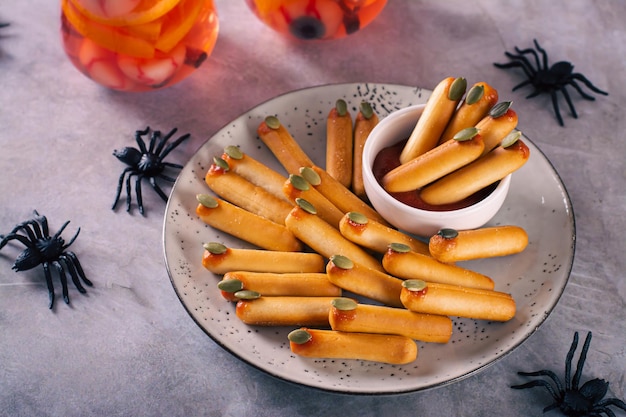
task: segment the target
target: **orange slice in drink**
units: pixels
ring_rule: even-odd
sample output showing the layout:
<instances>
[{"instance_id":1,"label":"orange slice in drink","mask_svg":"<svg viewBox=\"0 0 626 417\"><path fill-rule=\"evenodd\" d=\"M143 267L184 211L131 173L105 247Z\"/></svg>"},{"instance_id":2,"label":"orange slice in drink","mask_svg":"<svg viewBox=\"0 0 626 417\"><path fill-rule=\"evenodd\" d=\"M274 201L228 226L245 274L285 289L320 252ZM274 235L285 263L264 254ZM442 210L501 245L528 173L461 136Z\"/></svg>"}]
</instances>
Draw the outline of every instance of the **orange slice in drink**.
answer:
<instances>
[{"instance_id":1,"label":"orange slice in drink","mask_svg":"<svg viewBox=\"0 0 626 417\"><path fill-rule=\"evenodd\" d=\"M123 33L116 28L112 27L88 20L75 9L69 0L62 0L62 10L68 20L75 29L83 36L90 39L94 42L102 47L114 52L140 58L152 58L155 52L154 45L145 40Z\"/></svg>"},{"instance_id":2,"label":"orange slice in drink","mask_svg":"<svg viewBox=\"0 0 626 417\"><path fill-rule=\"evenodd\" d=\"M202 2L197 0L182 0L175 9L170 12L164 19L162 33L155 45L157 49L165 52L169 52L181 41L194 25L202 8Z\"/></svg>"},{"instance_id":3,"label":"orange slice in drink","mask_svg":"<svg viewBox=\"0 0 626 417\"><path fill-rule=\"evenodd\" d=\"M84 15L90 19L100 23L112 26L129 26L138 25L150 22L159 18L171 11L182 0L70 0L75 7ZM130 4L127 6L122 6L125 4Z\"/></svg>"}]
</instances>

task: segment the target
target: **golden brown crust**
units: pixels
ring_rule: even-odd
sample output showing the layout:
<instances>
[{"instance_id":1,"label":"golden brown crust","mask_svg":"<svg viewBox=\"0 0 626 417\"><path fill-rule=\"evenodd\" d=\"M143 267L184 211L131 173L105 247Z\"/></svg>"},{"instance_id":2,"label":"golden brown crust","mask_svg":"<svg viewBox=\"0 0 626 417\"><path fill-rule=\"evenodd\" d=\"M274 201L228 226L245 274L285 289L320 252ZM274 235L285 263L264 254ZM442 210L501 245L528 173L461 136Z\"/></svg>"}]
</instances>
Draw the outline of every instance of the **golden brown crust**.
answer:
<instances>
[{"instance_id":1,"label":"golden brown crust","mask_svg":"<svg viewBox=\"0 0 626 417\"><path fill-rule=\"evenodd\" d=\"M471 230L458 231L458 236L449 238L442 236L443 233L436 234L430 238L429 247L432 256L436 259L442 262L454 262L477 259L504 256L515 254L523 251L528 244L528 236L525 230L519 226L509 225L499 226L487 227Z\"/></svg>"},{"instance_id":2,"label":"golden brown crust","mask_svg":"<svg viewBox=\"0 0 626 417\"><path fill-rule=\"evenodd\" d=\"M453 101L448 98L451 87L455 80L453 77L448 77L439 82L428 99L424 110L400 155L400 162L403 164L434 148L437 144L445 128L453 114L461 97L457 100Z\"/></svg>"},{"instance_id":3,"label":"golden brown crust","mask_svg":"<svg viewBox=\"0 0 626 417\"><path fill-rule=\"evenodd\" d=\"M354 212L344 214L339 224L339 229L342 235L354 243L378 253L383 254L387 251L388 247L391 243L401 243L410 247L413 251L424 254L428 254L428 244L412 237L402 232L370 219L364 224L355 222L349 218Z\"/></svg>"},{"instance_id":4,"label":"golden brown crust","mask_svg":"<svg viewBox=\"0 0 626 417\"><path fill-rule=\"evenodd\" d=\"M294 206L297 198L302 198L314 205L317 210L317 215L322 219L335 228L339 228L339 222L345 213L340 210L330 201L314 187L306 182L301 176L296 176L292 175L283 183L283 193ZM305 190L298 189L291 180L295 177L299 178L300 182L304 182L309 188Z\"/></svg>"},{"instance_id":5,"label":"golden brown crust","mask_svg":"<svg viewBox=\"0 0 626 417\"><path fill-rule=\"evenodd\" d=\"M290 348L293 353L303 357L322 358L352 359L373 361L392 364L406 364L416 360L418 353L417 345L413 340L404 336L338 332L333 330L303 329L311 333L311 340L301 345L290 341Z\"/></svg>"},{"instance_id":6,"label":"golden brown crust","mask_svg":"<svg viewBox=\"0 0 626 417\"><path fill-rule=\"evenodd\" d=\"M401 293L401 301L406 308L412 311L423 313L462 317L480 320L507 321L514 317L516 310L515 300L508 294L494 291L477 289L436 283L428 283L424 291L412 291L403 287Z\"/></svg>"},{"instance_id":7,"label":"golden brown crust","mask_svg":"<svg viewBox=\"0 0 626 417\"><path fill-rule=\"evenodd\" d=\"M353 193L363 200L367 199L364 186L362 172L362 167L363 149L369 135L379 121L379 117L374 111L369 119L363 114L360 110L355 118L354 139L353 170L352 175L352 189Z\"/></svg>"},{"instance_id":8,"label":"golden brown crust","mask_svg":"<svg viewBox=\"0 0 626 417\"><path fill-rule=\"evenodd\" d=\"M276 223L220 199L216 199L218 205L212 209L200 204L196 207L196 213L203 222L215 228L267 250L290 251L301 251L303 248L302 244L284 225ZM264 233L258 233L259 228Z\"/></svg>"},{"instance_id":9,"label":"golden brown crust","mask_svg":"<svg viewBox=\"0 0 626 417\"><path fill-rule=\"evenodd\" d=\"M402 335L419 341L438 343L448 343L452 333L452 322L449 317L437 315L417 313L401 308L363 304L358 304L354 310L345 311L332 306L329 315L329 321L332 329L338 331L364 333L391 334Z\"/></svg>"},{"instance_id":10,"label":"golden brown crust","mask_svg":"<svg viewBox=\"0 0 626 417\"><path fill-rule=\"evenodd\" d=\"M236 314L238 318L246 324L260 326L329 326L328 319L331 303L334 297L291 297L287 296L273 297L262 297L251 300L238 300L236 307Z\"/></svg>"},{"instance_id":11,"label":"golden brown crust","mask_svg":"<svg viewBox=\"0 0 626 417\"><path fill-rule=\"evenodd\" d=\"M499 181L525 164L530 156L530 151L526 144L519 139L516 144L506 148L499 146L471 163L424 187L420 192L420 196L425 203L436 205L454 203L462 200L490 185Z\"/></svg>"},{"instance_id":12,"label":"golden brown crust","mask_svg":"<svg viewBox=\"0 0 626 417\"><path fill-rule=\"evenodd\" d=\"M242 284L242 289L258 292L263 296L285 296L318 297L322 296L329 297L336 297L341 296L342 292L341 288L337 287L328 280L327 274L323 273L282 273L239 271L229 271L223 277L223 281L234 280L239 280Z\"/></svg>"},{"instance_id":13,"label":"golden brown crust","mask_svg":"<svg viewBox=\"0 0 626 417\"><path fill-rule=\"evenodd\" d=\"M270 128L264 120L257 128L257 134L262 141L271 151L289 174L297 174L301 166L312 166L313 162L296 141L288 130L281 124L276 129Z\"/></svg>"},{"instance_id":14,"label":"golden brown crust","mask_svg":"<svg viewBox=\"0 0 626 417\"><path fill-rule=\"evenodd\" d=\"M288 229L299 239L325 258L329 258L337 253L348 257L371 268L382 271L382 265L362 248L342 236L339 231L314 214L310 214L296 205L286 218L285 223Z\"/></svg>"},{"instance_id":15,"label":"golden brown crust","mask_svg":"<svg viewBox=\"0 0 626 417\"><path fill-rule=\"evenodd\" d=\"M504 115L495 118L490 115L485 116L475 127L479 130L485 145L483 152L483 156L499 145L504 138L516 128L518 121L517 113L512 109L508 109Z\"/></svg>"},{"instance_id":16,"label":"golden brown crust","mask_svg":"<svg viewBox=\"0 0 626 417\"><path fill-rule=\"evenodd\" d=\"M416 190L464 166L477 159L482 153L484 146L482 138L479 133L471 139L463 141L450 140L393 169L383 177L382 183L384 188L390 192L400 192Z\"/></svg>"},{"instance_id":17,"label":"golden brown crust","mask_svg":"<svg viewBox=\"0 0 626 417\"><path fill-rule=\"evenodd\" d=\"M227 248L226 252L221 254L215 254L205 250L203 254L202 264L208 270L216 274L222 275L230 271L236 271L241 270L259 272L273 272L277 273L298 272L323 272L325 269L325 259L320 255L315 253L272 251L253 249Z\"/></svg>"},{"instance_id":18,"label":"golden brown crust","mask_svg":"<svg viewBox=\"0 0 626 417\"><path fill-rule=\"evenodd\" d=\"M410 251L408 252L398 252L390 249L384 254L382 262L383 266L388 273L403 279L417 279L429 282L441 283L476 288L494 290L494 283L491 278L476 272L451 264L441 262L429 256Z\"/></svg>"},{"instance_id":19,"label":"golden brown crust","mask_svg":"<svg viewBox=\"0 0 626 417\"><path fill-rule=\"evenodd\" d=\"M400 294L402 287L402 280L375 269L370 268L353 261L353 267L346 269L336 265L331 257L331 261L327 263L326 270L329 281L339 287L349 291L393 307L401 307Z\"/></svg>"},{"instance_id":20,"label":"golden brown crust","mask_svg":"<svg viewBox=\"0 0 626 417\"><path fill-rule=\"evenodd\" d=\"M229 170L225 170L216 166L216 164L212 164L205 176L205 181L211 190L224 199L239 207L280 224L284 224L284 218L293 206L287 202L276 197L261 187L257 186L233 172Z\"/></svg>"},{"instance_id":21,"label":"golden brown crust","mask_svg":"<svg viewBox=\"0 0 626 417\"><path fill-rule=\"evenodd\" d=\"M326 169L328 173L345 187L350 187L352 182L353 162L353 124L351 115L347 110L345 114L340 114L337 108L333 107L328 114L326 128Z\"/></svg>"}]
</instances>

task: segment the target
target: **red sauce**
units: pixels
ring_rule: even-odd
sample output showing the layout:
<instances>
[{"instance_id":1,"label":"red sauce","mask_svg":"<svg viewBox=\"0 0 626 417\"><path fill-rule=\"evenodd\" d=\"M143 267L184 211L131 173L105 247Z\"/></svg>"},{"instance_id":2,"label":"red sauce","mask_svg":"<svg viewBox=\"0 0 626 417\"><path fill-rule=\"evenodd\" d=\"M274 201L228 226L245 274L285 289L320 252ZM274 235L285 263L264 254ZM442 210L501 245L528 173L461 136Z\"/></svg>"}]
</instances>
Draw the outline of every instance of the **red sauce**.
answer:
<instances>
[{"instance_id":1,"label":"red sauce","mask_svg":"<svg viewBox=\"0 0 626 417\"><path fill-rule=\"evenodd\" d=\"M348 225L351 226L351 227L355 233L359 234L359 235L363 233L363 231L367 228L367 224L365 224L357 223L351 220L348 220Z\"/></svg>"},{"instance_id":2,"label":"red sauce","mask_svg":"<svg viewBox=\"0 0 626 417\"><path fill-rule=\"evenodd\" d=\"M349 311L340 310L336 308L332 308L331 313L336 322L346 322L351 321L355 318L357 313L356 310L347 310Z\"/></svg>"},{"instance_id":3,"label":"red sauce","mask_svg":"<svg viewBox=\"0 0 626 417\"><path fill-rule=\"evenodd\" d=\"M394 192L388 193L397 200L407 205L420 209L431 211L446 211L455 210L468 207L480 201L489 195L497 186L498 182L493 184L458 202L444 205L434 205L428 204L421 199L419 194L419 190L404 192ZM400 155L406 143L406 139L395 145L382 149L376 157L373 166L373 174L378 182L382 185L382 178L389 172L400 165Z\"/></svg>"}]
</instances>

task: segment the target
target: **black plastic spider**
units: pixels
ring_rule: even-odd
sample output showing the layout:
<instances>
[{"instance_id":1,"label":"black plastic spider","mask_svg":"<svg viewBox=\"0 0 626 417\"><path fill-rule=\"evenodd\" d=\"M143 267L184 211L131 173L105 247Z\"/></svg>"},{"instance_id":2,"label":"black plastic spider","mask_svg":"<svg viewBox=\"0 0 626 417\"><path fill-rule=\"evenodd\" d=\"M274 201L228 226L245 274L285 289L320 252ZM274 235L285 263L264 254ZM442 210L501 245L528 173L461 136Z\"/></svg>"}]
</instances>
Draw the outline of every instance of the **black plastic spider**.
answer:
<instances>
[{"instance_id":1,"label":"black plastic spider","mask_svg":"<svg viewBox=\"0 0 626 417\"><path fill-rule=\"evenodd\" d=\"M547 54L545 50L541 48L538 42L534 40L535 50L530 48L522 50L515 46L516 55L508 52L504 54L513 61L505 64L493 63L497 68L521 68L528 79L513 87L513 91L530 84L535 90L525 98L532 98L544 93L550 94L557 120L560 125L564 125L560 112L557 97L557 91L562 93L568 105L573 118L577 118L578 116L566 87L568 85L572 86L584 99L594 101L595 97L585 93L577 82L581 82L596 94L609 95L595 86L582 74L573 72L574 67L570 62L560 61L549 67ZM531 63L526 55L533 55L536 65L536 69ZM537 50L541 55L541 62Z\"/></svg>"},{"instance_id":2,"label":"black plastic spider","mask_svg":"<svg viewBox=\"0 0 626 417\"><path fill-rule=\"evenodd\" d=\"M572 417L586 417L606 415L611 417L615 417L615 413L607 407L612 405L626 411L626 403L616 398L603 399L607 392L609 383L602 379L589 380L579 388L579 383L591 340L592 332L588 333L579 358L575 374L570 383L571 371L571 362L578 343L578 332L576 332L566 359L565 380L565 388L554 372L547 370L543 370L535 372L517 372L522 376L546 376L554 382L556 389L546 380L536 380L520 385L513 385L512 389L522 389L536 387L545 387L552 396L555 402L543 409L543 413L558 408L564 415Z\"/></svg>"},{"instance_id":3,"label":"black plastic spider","mask_svg":"<svg viewBox=\"0 0 626 417\"><path fill-rule=\"evenodd\" d=\"M66 272L69 274L74 284L80 293L86 293L85 289L80 282L81 278L88 287L93 285L86 277L76 254L66 249L75 241L80 231L80 227L71 240L66 244L61 234L70 221L66 221L54 236L50 236L47 218L41 215L35 209L34 214L35 218L16 225L10 233L4 236L0 236L0 250L11 240L17 240L27 247L16 259L12 269L16 271L23 271L31 269L41 264L44 270L49 296L49 309L53 307L55 296L52 280L51 265L57 269L62 286L62 292L65 303L69 305L69 298ZM18 234L21 230L25 234Z\"/></svg>"},{"instance_id":4,"label":"black plastic spider","mask_svg":"<svg viewBox=\"0 0 626 417\"><path fill-rule=\"evenodd\" d=\"M166 167L182 169L182 165L162 161L167 155L184 141L189 138L191 134L185 134L172 143L167 144L168 140L176 133L177 127L162 137L160 131L153 131L150 140L148 149L142 137L149 133L150 129L149 127L142 131L136 131L135 138L139 148L126 147L121 150L114 150L113 155L129 166L120 174L115 200L111 209L115 209L119 199L126 174L126 201L128 213L131 207L131 177L136 175L135 189L139 211L144 215L144 210L141 189L141 182L143 178L148 178L152 187L163 200L167 201L168 197L156 183L156 179L160 178L170 182L175 182L175 178L162 174Z\"/></svg>"}]
</instances>

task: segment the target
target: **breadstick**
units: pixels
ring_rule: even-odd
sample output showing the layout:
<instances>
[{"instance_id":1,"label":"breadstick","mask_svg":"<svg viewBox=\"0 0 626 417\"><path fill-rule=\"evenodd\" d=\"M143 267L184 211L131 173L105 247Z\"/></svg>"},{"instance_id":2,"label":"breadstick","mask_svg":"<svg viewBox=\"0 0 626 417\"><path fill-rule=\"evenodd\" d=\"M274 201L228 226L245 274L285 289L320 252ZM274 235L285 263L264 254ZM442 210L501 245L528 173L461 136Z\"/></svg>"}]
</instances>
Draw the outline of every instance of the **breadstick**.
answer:
<instances>
[{"instance_id":1,"label":"breadstick","mask_svg":"<svg viewBox=\"0 0 626 417\"><path fill-rule=\"evenodd\" d=\"M315 207L305 200L301 199L296 199L297 204L288 215L285 220L285 224L290 231L299 239L318 253L326 258L336 254L341 254L350 258L359 263L382 272L382 265L362 248L342 236L340 232L335 228L327 223L316 215Z\"/></svg>"},{"instance_id":2,"label":"breadstick","mask_svg":"<svg viewBox=\"0 0 626 417\"><path fill-rule=\"evenodd\" d=\"M428 99L424 110L401 153L400 158L401 165L421 155L434 148L451 118L459 102L465 93L467 85L466 79L461 77L457 78L447 77L437 85Z\"/></svg>"},{"instance_id":3,"label":"breadstick","mask_svg":"<svg viewBox=\"0 0 626 417\"><path fill-rule=\"evenodd\" d=\"M457 231L453 229L443 229L430 238L429 247L432 256L442 262L453 262L510 255L522 252L528 244L528 236L525 230L518 226L509 225L488 227L471 230Z\"/></svg>"},{"instance_id":4,"label":"breadstick","mask_svg":"<svg viewBox=\"0 0 626 417\"><path fill-rule=\"evenodd\" d=\"M324 169L314 165L310 167L302 167L299 172L303 177L340 210L344 213L352 211L356 211L365 215L369 218L385 225L390 225L383 217L364 201L357 196L327 173Z\"/></svg>"},{"instance_id":5,"label":"breadstick","mask_svg":"<svg viewBox=\"0 0 626 417\"><path fill-rule=\"evenodd\" d=\"M230 145L225 148L222 157L228 164L231 170L252 183L263 188L276 197L288 201L282 190L286 177L270 168L264 164L241 151L239 147Z\"/></svg>"},{"instance_id":6,"label":"breadstick","mask_svg":"<svg viewBox=\"0 0 626 417\"><path fill-rule=\"evenodd\" d=\"M496 104L491 110L488 115L484 117L481 121L476 124L476 128L479 130L485 145L482 155L486 154L496 147L504 138L516 128L518 121L517 113L509 107L513 104L509 101Z\"/></svg>"},{"instance_id":7,"label":"breadstick","mask_svg":"<svg viewBox=\"0 0 626 417\"><path fill-rule=\"evenodd\" d=\"M514 317L516 310L515 300L508 294L500 292L436 283L429 283L419 280L408 280L403 282L403 287L401 293L401 301L406 308L411 311L422 313L461 317L479 320L502 321L507 321Z\"/></svg>"},{"instance_id":8,"label":"breadstick","mask_svg":"<svg viewBox=\"0 0 626 417\"><path fill-rule=\"evenodd\" d=\"M416 342L406 336L340 332L328 330L301 328L293 331L289 334L290 348L293 353L303 357L365 360L391 364L406 364L416 360L418 353Z\"/></svg>"},{"instance_id":9,"label":"breadstick","mask_svg":"<svg viewBox=\"0 0 626 417\"><path fill-rule=\"evenodd\" d=\"M257 134L262 141L271 151L289 174L297 174L301 166L312 166L313 162L303 150L290 133L280 122L275 116L269 116L257 127Z\"/></svg>"},{"instance_id":10,"label":"breadstick","mask_svg":"<svg viewBox=\"0 0 626 417\"><path fill-rule=\"evenodd\" d=\"M411 251L407 245L393 243L385 254L382 261L383 266L388 273L399 278L406 279L418 279L430 282L449 284L474 288L494 290L494 281L489 277L474 271L469 270L452 264L443 263L431 257Z\"/></svg>"},{"instance_id":11,"label":"breadstick","mask_svg":"<svg viewBox=\"0 0 626 417\"><path fill-rule=\"evenodd\" d=\"M351 186L353 166L353 124L351 115L347 107L345 100L339 99L330 111L327 117L326 132L326 169L329 174L347 188Z\"/></svg>"},{"instance_id":12,"label":"breadstick","mask_svg":"<svg viewBox=\"0 0 626 417\"><path fill-rule=\"evenodd\" d=\"M329 316L329 322L332 330L348 332L402 335L419 341L438 343L448 343L452 333L452 320L446 316L416 313L403 308L396 308L385 306L362 304L348 298L338 298L332 301Z\"/></svg>"},{"instance_id":13,"label":"breadstick","mask_svg":"<svg viewBox=\"0 0 626 417\"><path fill-rule=\"evenodd\" d=\"M255 299L243 299L238 301L236 305L236 314L238 318L246 324L260 326L329 326L328 318L331 304L333 297L290 297L286 296L274 297L266 297L262 296Z\"/></svg>"},{"instance_id":14,"label":"breadstick","mask_svg":"<svg viewBox=\"0 0 626 417\"><path fill-rule=\"evenodd\" d=\"M352 184L352 190L360 199L366 200L366 195L363 182L362 173L362 158L364 145L369 135L373 129L379 122L379 117L374 111L369 103L364 101L360 105L360 109L356 116L354 126L354 148L353 161Z\"/></svg>"},{"instance_id":15,"label":"breadstick","mask_svg":"<svg viewBox=\"0 0 626 417\"><path fill-rule=\"evenodd\" d=\"M215 193L231 203L251 212L268 219L276 223L284 224L284 218L293 206L287 202L276 197L261 187L257 186L240 176L231 171L229 166L222 158L216 157L213 163L205 175L205 182Z\"/></svg>"},{"instance_id":16,"label":"breadstick","mask_svg":"<svg viewBox=\"0 0 626 417\"><path fill-rule=\"evenodd\" d=\"M402 280L375 269L370 268L353 261L349 257L341 255L332 255L326 267L326 272L330 282L343 289L385 304L389 306L398 307L402 307L399 296L402 288Z\"/></svg>"},{"instance_id":17,"label":"breadstick","mask_svg":"<svg viewBox=\"0 0 626 417\"><path fill-rule=\"evenodd\" d=\"M342 235L354 243L378 253L384 254L387 250L389 245L394 242L406 244L413 251L427 255L428 253L428 244L414 238L409 235L367 218L366 216L358 212L349 212L344 215L339 223L339 229Z\"/></svg>"},{"instance_id":18,"label":"breadstick","mask_svg":"<svg viewBox=\"0 0 626 417\"><path fill-rule=\"evenodd\" d=\"M458 132L454 139L446 142L395 168L386 174L382 180L383 187L389 192L400 192L416 190L460 168L477 159L482 153L484 146L482 138L475 128L469 128Z\"/></svg>"},{"instance_id":19,"label":"breadstick","mask_svg":"<svg viewBox=\"0 0 626 417\"><path fill-rule=\"evenodd\" d=\"M237 300L234 293L244 290L253 291L266 296L286 296L319 297L323 296L332 297L341 296L343 290L331 283L325 273L282 273L239 271L228 271L222 278L218 286L224 298L233 301Z\"/></svg>"},{"instance_id":20,"label":"breadstick","mask_svg":"<svg viewBox=\"0 0 626 417\"><path fill-rule=\"evenodd\" d=\"M302 198L309 202L316 208L318 216L335 228L339 228L339 222L344 214L331 202L308 182L302 175L290 174L289 178L284 182L283 189L284 195L295 205L296 198Z\"/></svg>"},{"instance_id":21,"label":"breadstick","mask_svg":"<svg viewBox=\"0 0 626 417\"><path fill-rule=\"evenodd\" d=\"M420 196L425 203L437 205L457 202L502 179L525 164L530 156L530 150L524 142L515 138L521 135L518 130L506 136L504 143L510 140L516 140L514 144L506 147L499 146L471 163L424 187L420 192Z\"/></svg>"},{"instance_id":22,"label":"breadstick","mask_svg":"<svg viewBox=\"0 0 626 417\"><path fill-rule=\"evenodd\" d=\"M245 271L285 273L292 272L323 272L325 268L325 259L320 255L315 253L272 251L257 249L251 249L229 248L217 242L211 242L203 245L204 249L202 263L205 268L215 274L222 275L230 271L245 270Z\"/></svg>"},{"instance_id":23,"label":"breadstick","mask_svg":"<svg viewBox=\"0 0 626 417\"><path fill-rule=\"evenodd\" d=\"M440 144L452 139L457 132L469 127L473 127L482 119L487 115L490 110L498 101L498 93L496 89L484 82L478 82L469 89L463 102L453 115L439 141Z\"/></svg>"},{"instance_id":24,"label":"breadstick","mask_svg":"<svg viewBox=\"0 0 626 417\"><path fill-rule=\"evenodd\" d=\"M215 228L267 250L290 251L302 251L303 245L283 224L279 224L224 201L206 194L200 194L196 196L199 203L196 209L196 213L203 222ZM263 234L257 231L263 229Z\"/></svg>"}]
</instances>

